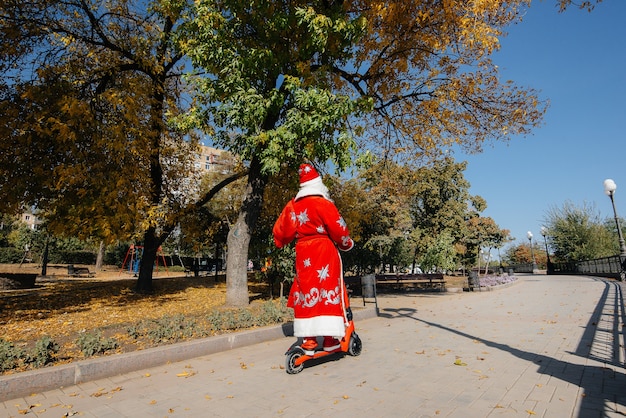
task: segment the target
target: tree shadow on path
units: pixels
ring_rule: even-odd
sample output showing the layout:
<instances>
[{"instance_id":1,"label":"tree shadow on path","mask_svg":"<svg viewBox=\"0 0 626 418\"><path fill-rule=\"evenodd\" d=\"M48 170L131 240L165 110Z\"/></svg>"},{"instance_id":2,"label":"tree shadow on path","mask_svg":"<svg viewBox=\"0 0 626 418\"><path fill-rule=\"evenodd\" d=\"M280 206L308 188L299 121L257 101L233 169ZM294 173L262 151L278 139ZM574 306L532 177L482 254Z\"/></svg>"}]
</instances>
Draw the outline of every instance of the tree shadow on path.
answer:
<instances>
[{"instance_id":1,"label":"tree shadow on path","mask_svg":"<svg viewBox=\"0 0 626 418\"><path fill-rule=\"evenodd\" d=\"M408 318L457 335L472 341L478 341L492 348L507 352L521 359L537 365L537 373L551 376L582 388L585 394L579 398L578 418L589 417L626 416L625 412L618 411L618 405L622 411L626 405L626 375L623 371L624 365L620 360L620 333L620 327L625 318L622 288L618 283L604 280L596 279L606 284L604 291L589 320L575 351L570 354L607 364L607 367L576 364L534 352L524 350L460 331L441 324L419 318L416 308L385 308L379 316L390 318Z\"/></svg>"}]
</instances>

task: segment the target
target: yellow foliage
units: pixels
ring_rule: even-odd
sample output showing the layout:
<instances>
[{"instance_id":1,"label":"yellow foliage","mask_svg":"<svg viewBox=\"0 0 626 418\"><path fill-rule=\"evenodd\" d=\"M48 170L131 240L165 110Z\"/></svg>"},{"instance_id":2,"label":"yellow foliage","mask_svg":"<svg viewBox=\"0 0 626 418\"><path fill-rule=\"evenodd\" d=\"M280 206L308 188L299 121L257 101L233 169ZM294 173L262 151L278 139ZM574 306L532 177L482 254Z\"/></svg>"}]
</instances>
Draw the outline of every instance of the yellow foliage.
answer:
<instances>
[{"instance_id":1,"label":"yellow foliage","mask_svg":"<svg viewBox=\"0 0 626 418\"><path fill-rule=\"evenodd\" d=\"M545 110L545 103L538 100L535 91L519 89L509 84L501 84L497 76L497 68L490 60L490 54L500 48L500 40L507 25L520 21L524 7L531 5L529 0L518 0L504 3L496 0L455 0L406 2L398 0L389 2L374 2L355 0L352 7L364 11L369 29L357 51L357 65L367 62L368 70L361 78L368 80L369 90L375 91L379 106L384 106L386 117L392 122L401 144L394 149L408 152L438 155L447 143L454 142L471 151L479 151L485 140L493 138L497 140L508 139L510 135L525 133L529 127L539 123ZM388 125L372 123L371 127L380 127L383 138Z\"/></svg>"}]
</instances>

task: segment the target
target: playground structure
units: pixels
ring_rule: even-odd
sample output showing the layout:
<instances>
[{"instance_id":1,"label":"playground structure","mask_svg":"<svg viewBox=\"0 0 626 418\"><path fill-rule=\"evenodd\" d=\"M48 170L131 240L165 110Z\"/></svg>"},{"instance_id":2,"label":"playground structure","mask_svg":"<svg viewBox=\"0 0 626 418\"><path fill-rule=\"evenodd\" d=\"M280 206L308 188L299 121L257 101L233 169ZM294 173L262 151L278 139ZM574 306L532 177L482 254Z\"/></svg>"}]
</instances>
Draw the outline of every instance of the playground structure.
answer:
<instances>
[{"instance_id":1,"label":"playground structure","mask_svg":"<svg viewBox=\"0 0 626 418\"><path fill-rule=\"evenodd\" d=\"M132 244L129 248L124 259L120 272L124 271L127 266L129 274L137 274L139 270L141 259L143 255L144 247ZM161 246L157 250L157 254L155 264L156 272L159 268L159 259L162 259L162 264L167 272L167 264Z\"/></svg>"}]
</instances>

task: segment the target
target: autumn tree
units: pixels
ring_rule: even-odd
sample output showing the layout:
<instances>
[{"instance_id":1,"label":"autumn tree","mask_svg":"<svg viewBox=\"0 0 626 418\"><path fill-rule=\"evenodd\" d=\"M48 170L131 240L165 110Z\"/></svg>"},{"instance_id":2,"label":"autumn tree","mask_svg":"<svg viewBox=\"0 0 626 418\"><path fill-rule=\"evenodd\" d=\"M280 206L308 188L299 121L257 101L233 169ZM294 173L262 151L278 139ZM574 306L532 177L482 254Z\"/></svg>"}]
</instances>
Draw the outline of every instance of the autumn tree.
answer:
<instances>
[{"instance_id":1,"label":"autumn tree","mask_svg":"<svg viewBox=\"0 0 626 418\"><path fill-rule=\"evenodd\" d=\"M239 197L243 194L245 183L244 179L222 186L219 192L205 204L192 211L188 211L181 217L179 222L180 230L171 237L182 251L195 254L213 254L214 258L219 258L225 248L228 226L236 216L239 210L240 201ZM207 173L200 179L199 194L203 196L216 188L219 183L223 181L226 173L236 173L242 171L241 162L234 156L226 152L221 152L212 170Z\"/></svg>"},{"instance_id":2,"label":"autumn tree","mask_svg":"<svg viewBox=\"0 0 626 418\"><path fill-rule=\"evenodd\" d=\"M496 248L501 246L508 231L500 229L491 218L480 217L487 203L479 196L469 194L470 183L462 176L467 163L457 163L450 157L417 168L382 160L360 170L356 176L343 182L335 178L329 183L332 195L359 246L344 257L350 264L352 252L357 253L363 267L391 265L401 267L413 267L418 263L427 269L436 268L447 270L455 268L459 261L459 253L465 253L469 246L475 260L477 248L490 246ZM475 228L469 220L474 220Z\"/></svg>"},{"instance_id":3,"label":"autumn tree","mask_svg":"<svg viewBox=\"0 0 626 418\"><path fill-rule=\"evenodd\" d=\"M468 219L467 224L468 238L466 241L470 250L465 258L473 264L476 259L480 263L480 254L481 250L486 249L486 254L490 255L492 249L499 249L507 242L511 240L510 234L508 230L499 227L492 218L488 217L475 216Z\"/></svg>"},{"instance_id":4,"label":"autumn tree","mask_svg":"<svg viewBox=\"0 0 626 418\"><path fill-rule=\"evenodd\" d=\"M416 180L414 170L399 165L390 161L381 160L361 171L358 176L364 191L364 201L357 205L357 210L368 217L361 215L361 238L360 245L376 254L378 260L381 264L381 271L385 271L385 265L397 265L401 267L408 266L411 262L411 255L408 249L414 227L408 204L413 193Z\"/></svg>"},{"instance_id":5,"label":"autumn tree","mask_svg":"<svg viewBox=\"0 0 626 418\"><path fill-rule=\"evenodd\" d=\"M144 248L137 284L138 291L151 291L153 266L158 248L185 215L202 207L215 192L199 195L198 181L193 175L193 161L196 151L193 132L176 130L167 120L185 111L186 85L181 77L187 64L177 47L177 31L187 20L188 1L182 0L158 0L154 1L116 0L105 2L86 0L24 2L5 0L0 7L0 112L4 115L0 125L0 176L1 211L17 210L20 205L34 205L45 214L51 233L93 237L109 242L120 239L137 239Z\"/></svg>"},{"instance_id":6,"label":"autumn tree","mask_svg":"<svg viewBox=\"0 0 626 418\"><path fill-rule=\"evenodd\" d=\"M379 236L385 228L389 229L395 225L384 218L379 224L378 219L393 212L386 210L379 210L380 197L372 193L371 185L360 174L348 179L332 176L326 176L325 180L330 190L331 197L334 201L350 230L351 236L357 245L350 251L342 254L344 269L350 270L357 274L371 273L383 264L383 260L388 254L381 255L378 247L369 241L372 236Z\"/></svg>"},{"instance_id":7,"label":"autumn tree","mask_svg":"<svg viewBox=\"0 0 626 418\"><path fill-rule=\"evenodd\" d=\"M455 147L478 152L484 143L526 133L541 120L544 108L533 89L521 88L510 82L501 82L489 57L499 46L498 40L506 26L518 20L527 1L500 2L432 1L265 1L205 0L197 2L195 25L186 40L186 51L195 64L206 71L198 90L205 99L191 119L207 127L215 127L215 143L243 157L249 164L248 186L239 217L232 226L228 242L228 302L237 306L248 302L245 264L251 234L254 229L269 176L278 172L284 163L293 169L304 158L323 163L330 160L341 170L355 151L369 149L378 155L399 156L414 162ZM361 148L353 147L358 138Z\"/></svg>"},{"instance_id":8,"label":"autumn tree","mask_svg":"<svg viewBox=\"0 0 626 418\"><path fill-rule=\"evenodd\" d=\"M534 262L539 266L547 266L547 254L540 244L533 242L531 246L530 242L509 246L505 252L505 261L510 264L530 264Z\"/></svg>"},{"instance_id":9,"label":"autumn tree","mask_svg":"<svg viewBox=\"0 0 626 418\"><path fill-rule=\"evenodd\" d=\"M430 247L440 241L440 234L447 233L452 237L454 242L466 243L468 234L466 220L471 217L478 216L486 207L484 200L479 196L472 196L469 192L470 184L465 178L463 174L467 166L467 162L456 162L452 157L446 157L419 168L416 174L416 182L410 202L410 209L415 231L415 257L418 258L427 253Z\"/></svg>"}]
</instances>

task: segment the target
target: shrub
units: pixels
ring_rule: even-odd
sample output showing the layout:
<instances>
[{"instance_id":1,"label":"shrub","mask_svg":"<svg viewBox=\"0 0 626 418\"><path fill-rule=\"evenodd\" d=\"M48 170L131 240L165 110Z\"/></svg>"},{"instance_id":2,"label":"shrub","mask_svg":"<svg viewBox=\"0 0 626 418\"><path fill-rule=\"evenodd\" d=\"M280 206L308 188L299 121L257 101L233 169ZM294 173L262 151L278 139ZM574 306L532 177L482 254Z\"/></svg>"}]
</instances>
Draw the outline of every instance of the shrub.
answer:
<instances>
[{"instance_id":1,"label":"shrub","mask_svg":"<svg viewBox=\"0 0 626 418\"><path fill-rule=\"evenodd\" d=\"M23 351L15 346L10 342L0 338L0 371L4 372L4 371L13 369L17 367L20 361L20 358L23 358Z\"/></svg>"},{"instance_id":2,"label":"shrub","mask_svg":"<svg viewBox=\"0 0 626 418\"><path fill-rule=\"evenodd\" d=\"M21 262L24 255L24 250L20 250L12 247L2 247L0 250L0 263L5 264L16 264Z\"/></svg>"},{"instance_id":3,"label":"shrub","mask_svg":"<svg viewBox=\"0 0 626 418\"><path fill-rule=\"evenodd\" d=\"M58 344L52 340L49 336L44 336L36 342L34 349L26 357L26 362L36 367L42 367L47 364L52 362L55 356L59 349Z\"/></svg>"},{"instance_id":4,"label":"shrub","mask_svg":"<svg viewBox=\"0 0 626 418\"><path fill-rule=\"evenodd\" d=\"M76 251L58 250L56 251L51 251L49 255L49 262L52 264L82 264L91 265L95 264L96 259L96 255L94 252L84 251Z\"/></svg>"},{"instance_id":5,"label":"shrub","mask_svg":"<svg viewBox=\"0 0 626 418\"><path fill-rule=\"evenodd\" d=\"M215 311L208 315L207 320L213 331L222 331L263 326L284 322L293 319L293 313L291 309L287 308L285 299L282 299L277 302L271 300L263 303L260 308L250 309L243 308L236 311Z\"/></svg>"},{"instance_id":6,"label":"shrub","mask_svg":"<svg viewBox=\"0 0 626 418\"><path fill-rule=\"evenodd\" d=\"M86 332L81 334L76 341L77 346L86 357L104 353L110 350L116 349L118 345L117 341L113 338L104 338L100 331L96 330L95 332Z\"/></svg>"},{"instance_id":7,"label":"shrub","mask_svg":"<svg viewBox=\"0 0 626 418\"><path fill-rule=\"evenodd\" d=\"M277 303L273 301L267 301L262 305L261 309L261 313L259 316L261 323L258 325L266 325L285 322L285 321L293 319L293 311L286 306L286 298L281 298Z\"/></svg>"},{"instance_id":8,"label":"shrub","mask_svg":"<svg viewBox=\"0 0 626 418\"><path fill-rule=\"evenodd\" d=\"M242 308L237 312L236 327L239 329L252 327L258 325L257 319L249 309Z\"/></svg>"},{"instance_id":9,"label":"shrub","mask_svg":"<svg viewBox=\"0 0 626 418\"><path fill-rule=\"evenodd\" d=\"M197 335L201 336L205 335L197 327L195 320L190 320L181 314L168 316L157 319L153 319L143 320L127 329L128 334L135 339L142 337L148 337L153 343L174 342Z\"/></svg>"}]
</instances>

